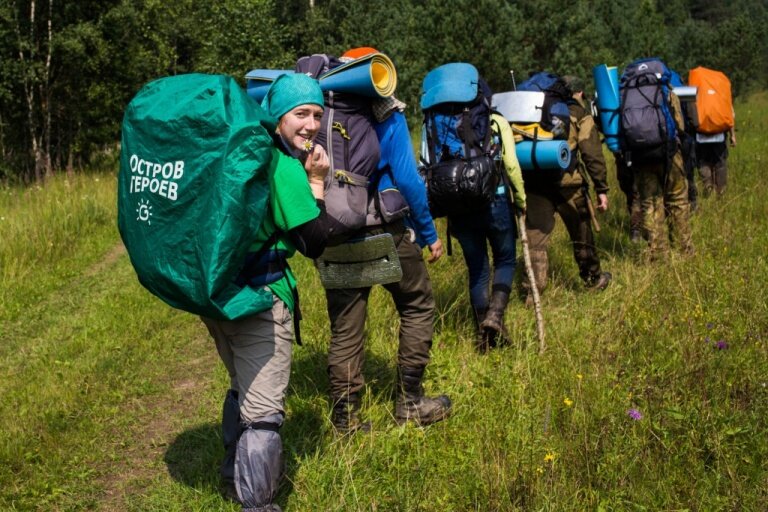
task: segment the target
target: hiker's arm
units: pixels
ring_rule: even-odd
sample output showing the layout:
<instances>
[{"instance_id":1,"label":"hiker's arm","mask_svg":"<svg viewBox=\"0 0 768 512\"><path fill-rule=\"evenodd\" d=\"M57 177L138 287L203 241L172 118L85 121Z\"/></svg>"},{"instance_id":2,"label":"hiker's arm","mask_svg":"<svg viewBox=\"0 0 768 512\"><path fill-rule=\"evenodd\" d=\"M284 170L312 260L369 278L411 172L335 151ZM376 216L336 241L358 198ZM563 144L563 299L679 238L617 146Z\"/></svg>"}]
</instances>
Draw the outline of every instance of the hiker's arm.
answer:
<instances>
[{"instance_id":1,"label":"hiker's arm","mask_svg":"<svg viewBox=\"0 0 768 512\"><path fill-rule=\"evenodd\" d=\"M732 106L732 113L734 121L734 126L733 126L729 129L729 133L730 145L733 147L737 146L736 145L736 138L735 119L736 117L735 110Z\"/></svg>"},{"instance_id":2,"label":"hiker's arm","mask_svg":"<svg viewBox=\"0 0 768 512\"><path fill-rule=\"evenodd\" d=\"M382 165L388 165L391 171L394 182L408 204L410 209L410 220L421 238L427 245L431 246L439 239L428 206L425 185L417 173L416 161L406 121L402 113L396 112L382 123L377 123L375 127L381 147L381 153Z\"/></svg>"},{"instance_id":3,"label":"hiker's arm","mask_svg":"<svg viewBox=\"0 0 768 512\"><path fill-rule=\"evenodd\" d=\"M577 129L578 137L577 143L581 158L592 181L596 194L601 195L606 195L606 203L609 189L607 181L607 169L598 132L595 125L594 119L591 115L587 114L578 121L579 124Z\"/></svg>"},{"instance_id":4,"label":"hiker's arm","mask_svg":"<svg viewBox=\"0 0 768 512\"><path fill-rule=\"evenodd\" d=\"M682 113L682 107L678 96L672 92L670 92L670 105L672 109L673 115L677 129L679 133L683 133L685 129L684 121Z\"/></svg>"},{"instance_id":5,"label":"hiker's arm","mask_svg":"<svg viewBox=\"0 0 768 512\"><path fill-rule=\"evenodd\" d=\"M287 232L288 237L292 243L301 254L309 258L315 259L322 254L326 246L328 239L329 228L324 200L317 200L317 205L320 210L318 217L296 227Z\"/></svg>"},{"instance_id":6,"label":"hiker's arm","mask_svg":"<svg viewBox=\"0 0 768 512\"><path fill-rule=\"evenodd\" d=\"M521 211L526 211L526 197L521 168L516 155L514 138L508 122L503 117L493 114L493 125L498 131L501 142L502 150L502 161L513 188L512 192L515 204Z\"/></svg>"}]
</instances>

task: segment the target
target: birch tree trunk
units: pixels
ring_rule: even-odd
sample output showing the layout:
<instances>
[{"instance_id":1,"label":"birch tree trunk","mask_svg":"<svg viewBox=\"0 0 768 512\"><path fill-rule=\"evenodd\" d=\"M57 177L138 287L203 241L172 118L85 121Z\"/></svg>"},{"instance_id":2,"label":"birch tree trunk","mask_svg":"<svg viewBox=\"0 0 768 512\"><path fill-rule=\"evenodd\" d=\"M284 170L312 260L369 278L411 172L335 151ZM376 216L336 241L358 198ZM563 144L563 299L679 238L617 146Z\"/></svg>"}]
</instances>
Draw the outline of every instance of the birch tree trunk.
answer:
<instances>
[{"instance_id":1,"label":"birch tree trunk","mask_svg":"<svg viewBox=\"0 0 768 512\"><path fill-rule=\"evenodd\" d=\"M17 17L16 31L18 43L19 59L23 69L22 87L24 91L27 108L27 119L32 153L34 161L34 172L33 177L36 182L41 181L52 173L50 153L50 129L51 125L50 92L49 84L52 53L52 18L53 0L49 0L49 7L45 48L45 59L41 64L37 61L40 51L40 43L37 39L35 27L36 13L36 0L31 0L29 6L29 29L26 42L22 37L21 24Z\"/></svg>"}]
</instances>

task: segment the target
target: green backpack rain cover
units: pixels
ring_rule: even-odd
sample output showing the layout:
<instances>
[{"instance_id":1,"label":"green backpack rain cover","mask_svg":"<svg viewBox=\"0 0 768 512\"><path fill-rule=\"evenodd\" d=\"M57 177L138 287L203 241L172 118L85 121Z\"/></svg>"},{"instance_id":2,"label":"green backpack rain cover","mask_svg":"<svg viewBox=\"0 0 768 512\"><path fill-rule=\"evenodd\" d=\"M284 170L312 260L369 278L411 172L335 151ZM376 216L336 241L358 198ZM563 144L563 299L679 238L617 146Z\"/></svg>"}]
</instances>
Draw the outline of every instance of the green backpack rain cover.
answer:
<instances>
[{"instance_id":1,"label":"green backpack rain cover","mask_svg":"<svg viewBox=\"0 0 768 512\"><path fill-rule=\"evenodd\" d=\"M242 268L244 259L266 214L269 190L268 172L273 146L270 132L274 130L274 122L230 76L189 74L158 79L145 85L131 101L124 115L118 184L118 222L119 230L141 284L171 306L196 314L219 319L235 319L271 308L272 296L268 291L236 286L232 280Z\"/></svg>"}]
</instances>

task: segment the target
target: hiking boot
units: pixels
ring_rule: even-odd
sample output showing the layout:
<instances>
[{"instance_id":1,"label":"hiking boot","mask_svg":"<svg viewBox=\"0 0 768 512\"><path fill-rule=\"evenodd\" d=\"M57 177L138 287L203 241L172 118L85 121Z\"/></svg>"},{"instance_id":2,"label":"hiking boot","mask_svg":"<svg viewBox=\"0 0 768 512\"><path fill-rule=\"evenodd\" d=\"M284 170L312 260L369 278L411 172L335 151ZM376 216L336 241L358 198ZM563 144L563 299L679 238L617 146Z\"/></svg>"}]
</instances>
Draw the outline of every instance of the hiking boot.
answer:
<instances>
[{"instance_id":1,"label":"hiking boot","mask_svg":"<svg viewBox=\"0 0 768 512\"><path fill-rule=\"evenodd\" d=\"M240 499L237 493L235 485L233 481L223 481L220 489L222 497L227 500L233 503L241 504Z\"/></svg>"},{"instance_id":2,"label":"hiking boot","mask_svg":"<svg viewBox=\"0 0 768 512\"><path fill-rule=\"evenodd\" d=\"M479 308L473 307L473 316L476 334L475 343L475 347L479 352L483 352L487 351L489 347L488 338L485 332L481 327L481 325L485 318L488 308Z\"/></svg>"},{"instance_id":3,"label":"hiking boot","mask_svg":"<svg viewBox=\"0 0 768 512\"><path fill-rule=\"evenodd\" d=\"M525 297L524 302L524 306L529 309L533 309L535 305L534 301L533 294L532 292L528 292Z\"/></svg>"},{"instance_id":4,"label":"hiking boot","mask_svg":"<svg viewBox=\"0 0 768 512\"><path fill-rule=\"evenodd\" d=\"M608 272L600 272L600 273L592 277L587 281L586 285L588 289L595 291L601 291L605 289L610 283L612 279L612 274Z\"/></svg>"},{"instance_id":5,"label":"hiking boot","mask_svg":"<svg viewBox=\"0 0 768 512\"><path fill-rule=\"evenodd\" d=\"M643 241L642 232L638 229L634 229L630 231L630 241L633 243L639 243Z\"/></svg>"},{"instance_id":6,"label":"hiking boot","mask_svg":"<svg viewBox=\"0 0 768 512\"><path fill-rule=\"evenodd\" d=\"M426 426L444 419L450 415L452 404L450 399L445 395L440 395L436 397L426 397L423 390L422 381L425 366L411 368L398 366L397 384L395 410L395 418L397 423L401 425L408 421L412 421L421 426Z\"/></svg>"},{"instance_id":7,"label":"hiking boot","mask_svg":"<svg viewBox=\"0 0 768 512\"><path fill-rule=\"evenodd\" d=\"M338 434L345 435L353 434L359 430L365 432L369 432L372 428L370 422L363 422L359 417L359 413L361 406L361 401L358 393L351 393L346 396L334 399L331 420L334 428Z\"/></svg>"},{"instance_id":8,"label":"hiking boot","mask_svg":"<svg viewBox=\"0 0 768 512\"><path fill-rule=\"evenodd\" d=\"M494 347L500 344L507 344L509 340L504 324L504 315L509 299L509 293L504 291L496 291L493 292L487 313L484 320L481 324L481 328L484 332L490 347Z\"/></svg>"}]
</instances>

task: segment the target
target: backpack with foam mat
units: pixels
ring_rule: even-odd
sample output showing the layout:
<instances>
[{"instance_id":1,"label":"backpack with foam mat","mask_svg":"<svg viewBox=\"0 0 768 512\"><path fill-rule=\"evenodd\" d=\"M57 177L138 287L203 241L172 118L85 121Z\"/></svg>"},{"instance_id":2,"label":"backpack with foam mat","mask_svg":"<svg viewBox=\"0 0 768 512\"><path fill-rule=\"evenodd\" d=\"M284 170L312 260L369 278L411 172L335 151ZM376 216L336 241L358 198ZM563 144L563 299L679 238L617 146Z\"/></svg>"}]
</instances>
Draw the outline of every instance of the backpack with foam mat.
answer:
<instances>
[{"instance_id":1,"label":"backpack with foam mat","mask_svg":"<svg viewBox=\"0 0 768 512\"><path fill-rule=\"evenodd\" d=\"M430 72L424 79L421 105L424 115L424 133L429 161L422 169L427 186L429 205L433 217L460 215L477 211L487 206L494 198L499 182L498 164L494 157L495 147L492 143L490 111L491 90L472 65L463 63L453 63L441 66Z\"/></svg>"},{"instance_id":2,"label":"backpack with foam mat","mask_svg":"<svg viewBox=\"0 0 768 512\"><path fill-rule=\"evenodd\" d=\"M315 141L327 150L331 166L325 182L325 204L331 227L332 240L348 235L365 226L376 179L380 157L380 145L373 125L374 121L371 98L355 94L332 91L324 91L325 108L320 128ZM324 54L301 57L296 63L296 71L317 77L343 63L335 57Z\"/></svg>"}]
</instances>

